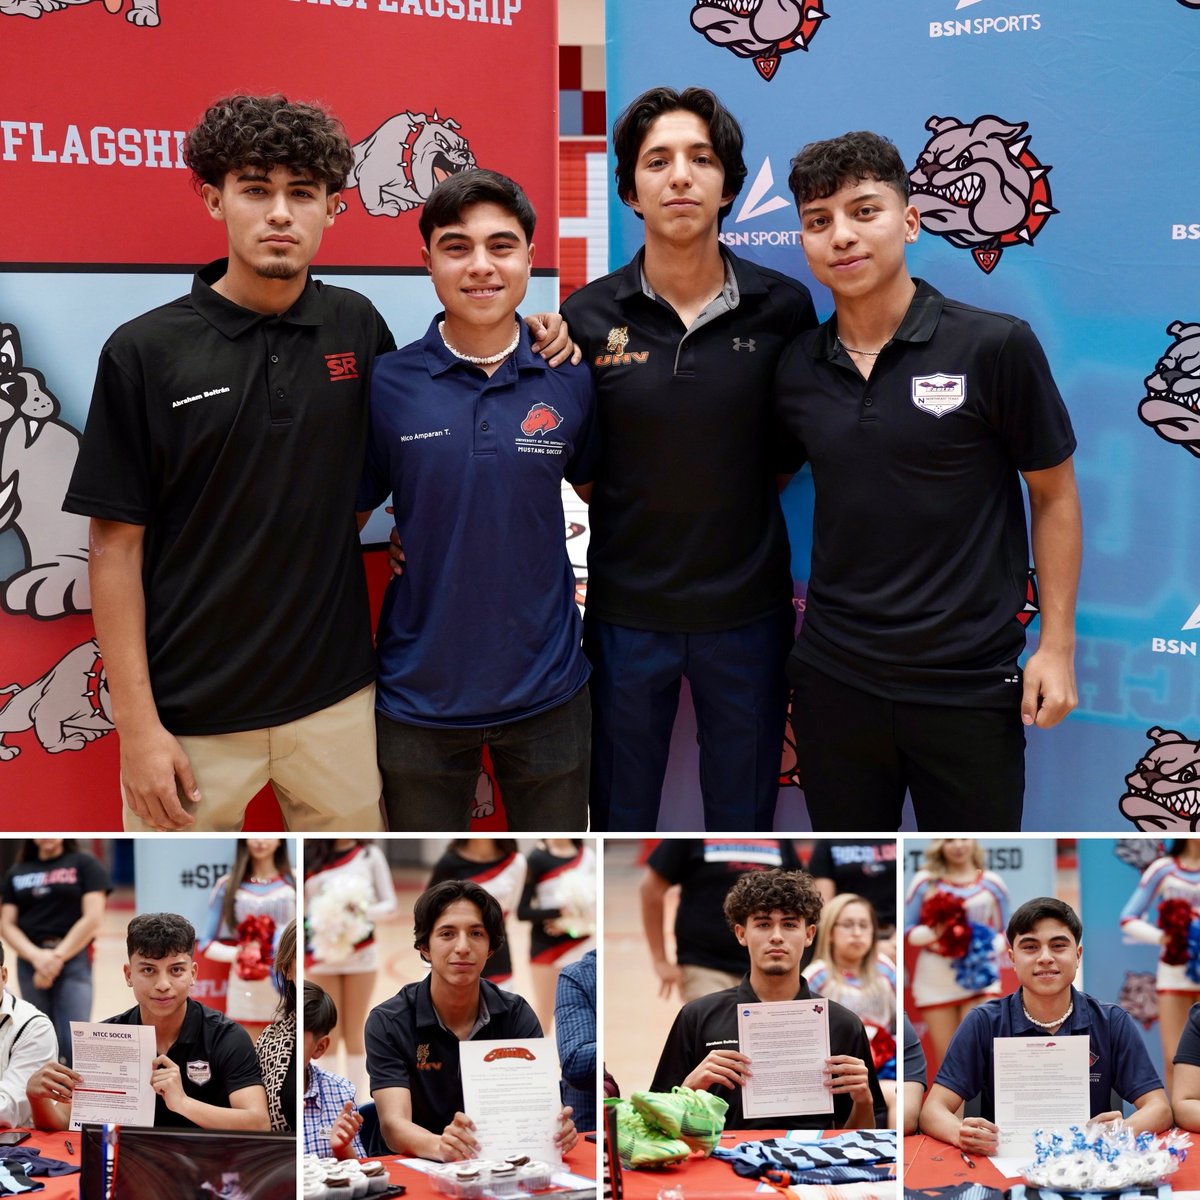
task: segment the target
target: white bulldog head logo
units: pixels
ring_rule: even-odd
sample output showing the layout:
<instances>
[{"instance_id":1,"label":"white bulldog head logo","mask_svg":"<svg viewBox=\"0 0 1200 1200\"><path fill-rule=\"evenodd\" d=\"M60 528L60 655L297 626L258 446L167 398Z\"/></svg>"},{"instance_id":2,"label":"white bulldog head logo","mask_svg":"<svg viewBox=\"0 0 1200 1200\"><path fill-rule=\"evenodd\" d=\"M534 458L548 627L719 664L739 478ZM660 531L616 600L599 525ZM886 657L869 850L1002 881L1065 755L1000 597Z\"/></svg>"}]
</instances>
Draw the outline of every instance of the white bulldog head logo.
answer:
<instances>
[{"instance_id":1,"label":"white bulldog head logo","mask_svg":"<svg viewBox=\"0 0 1200 1200\"><path fill-rule=\"evenodd\" d=\"M741 58L752 58L761 77L769 81L774 77L782 55L798 50L807 51L811 40L828 14L823 9L824 0L696 0L691 15L691 25L714 45L723 46Z\"/></svg>"},{"instance_id":2,"label":"white bulldog head logo","mask_svg":"<svg viewBox=\"0 0 1200 1200\"><path fill-rule=\"evenodd\" d=\"M1164 351L1153 372L1144 380L1148 395L1139 406L1139 418L1166 440L1180 444L1200 458L1200 324L1175 321L1168 326L1166 331L1177 339Z\"/></svg>"}]
</instances>

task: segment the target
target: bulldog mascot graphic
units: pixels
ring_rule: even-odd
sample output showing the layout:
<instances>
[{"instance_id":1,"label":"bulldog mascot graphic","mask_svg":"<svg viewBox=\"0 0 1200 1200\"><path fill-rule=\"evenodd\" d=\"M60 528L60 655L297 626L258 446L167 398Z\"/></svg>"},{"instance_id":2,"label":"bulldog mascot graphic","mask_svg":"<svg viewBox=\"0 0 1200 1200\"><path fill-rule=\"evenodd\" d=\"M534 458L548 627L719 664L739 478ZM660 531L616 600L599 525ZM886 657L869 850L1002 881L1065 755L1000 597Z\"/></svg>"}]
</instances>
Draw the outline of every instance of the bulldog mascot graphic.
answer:
<instances>
[{"instance_id":1,"label":"bulldog mascot graphic","mask_svg":"<svg viewBox=\"0 0 1200 1200\"><path fill-rule=\"evenodd\" d=\"M824 0L696 0L691 15L691 25L714 45L723 46L739 57L751 59L763 80L771 81L777 71L782 55L798 50L807 51L809 44L828 14L824 10Z\"/></svg>"},{"instance_id":2,"label":"bulldog mascot graphic","mask_svg":"<svg viewBox=\"0 0 1200 1200\"><path fill-rule=\"evenodd\" d=\"M1180 732L1153 727L1146 734L1154 743L1126 778L1126 792L1120 800L1120 812L1143 832L1170 831L1174 833L1195 832L1200 822L1200 744Z\"/></svg>"},{"instance_id":3,"label":"bulldog mascot graphic","mask_svg":"<svg viewBox=\"0 0 1200 1200\"><path fill-rule=\"evenodd\" d=\"M1165 330L1176 339L1164 352L1154 370L1144 381L1148 393L1139 406L1139 417L1165 440L1181 445L1195 456L1200 457L1200 324L1174 321Z\"/></svg>"},{"instance_id":4,"label":"bulldog mascot graphic","mask_svg":"<svg viewBox=\"0 0 1200 1200\"><path fill-rule=\"evenodd\" d=\"M353 147L355 161L343 192L357 187L364 208L372 217L395 217L423 205L437 184L451 175L477 166L476 158L454 119L406 111L389 118L367 137Z\"/></svg>"},{"instance_id":5,"label":"bulldog mascot graphic","mask_svg":"<svg viewBox=\"0 0 1200 1200\"><path fill-rule=\"evenodd\" d=\"M95 0L0 0L0 15L19 15L37 19L46 13L95 2ZM130 0L130 7L124 16L130 24L142 27L154 27L159 25L158 0ZM125 0L102 0L106 11L114 15L120 14L125 5Z\"/></svg>"},{"instance_id":6,"label":"bulldog mascot graphic","mask_svg":"<svg viewBox=\"0 0 1200 1200\"><path fill-rule=\"evenodd\" d=\"M968 125L953 117L932 117L925 125L932 134L910 173L911 203L917 207L923 228L958 247L970 249L978 266L986 273L993 271L1006 247L1031 245L1049 217L1054 214L1047 175L1051 168L1039 162L1028 149L1027 123L1011 123L993 115L982 115Z\"/></svg>"}]
</instances>

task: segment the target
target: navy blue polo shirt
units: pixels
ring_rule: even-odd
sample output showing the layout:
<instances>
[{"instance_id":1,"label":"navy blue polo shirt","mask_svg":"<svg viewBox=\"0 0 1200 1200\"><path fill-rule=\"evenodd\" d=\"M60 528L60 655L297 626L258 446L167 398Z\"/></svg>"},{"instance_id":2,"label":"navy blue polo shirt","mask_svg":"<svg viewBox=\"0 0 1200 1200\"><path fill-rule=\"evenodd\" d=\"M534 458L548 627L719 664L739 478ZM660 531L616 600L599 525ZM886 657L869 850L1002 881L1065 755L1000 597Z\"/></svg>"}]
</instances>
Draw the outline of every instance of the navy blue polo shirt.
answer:
<instances>
[{"instance_id":1,"label":"navy blue polo shirt","mask_svg":"<svg viewBox=\"0 0 1200 1200\"><path fill-rule=\"evenodd\" d=\"M263 1085L258 1060L251 1038L241 1026L213 1008L188 998L182 1028L166 1055L179 1068L184 1094L198 1101L219 1107L230 1107L229 1096L243 1088ZM156 1096L154 1126L196 1128L195 1123L168 1108L162 1096ZM106 1020L106 1024L141 1025L140 1007L136 1006Z\"/></svg>"},{"instance_id":2,"label":"navy blue polo shirt","mask_svg":"<svg viewBox=\"0 0 1200 1200\"><path fill-rule=\"evenodd\" d=\"M532 352L527 328L521 323L519 348L492 375L451 355L438 331L438 314L422 339L377 360L372 383L367 458L358 500L360 510L376 508L391 493L407 560L404 574L389 581L377 633L379 710L394 720L421 726L483 727L519 720L564 703L585 685L590 669L580 649L581 623L575 601L575 581L566 546L561 481L585 483L591 476L593 389L587 369L568 365L553 369Z\"/></svg>"},{"instance_id":3,"label":"navy blue polo shirt","mask_svg":"<svg viewBox=\"0 0 1200 1200\"><path fill-rule=\"evenodd\" d=\"M1177 1064L1183 1064L1200 1066L1200 1004L1194 1004L1189 1011L1185 1027L1181 1035L1173 1062Z\"/></svg>"},{"instance_id":4,"label":"navy blue polo shirt","mask_svg":"<svg viewBox=\"0 0 1200 1200\"><path fill-rule=\"evenodd\" d=\"M777 395L781 419L812 468L815 496L812 560L804 621L792 658L858 689L896 701L1015 708L1022 698L1017 659L1023 649L1029 549L1020 473L1056 467L1073 454L1076 438L1041 346L1025 321L949 300L920 280L900 326L865 381L838 341L836 315L795 342L779 363Z\"/></svg>"},{"instance_id":5,"label":"navy blue polo shirt","mask_svg":"<svg viewBox=\"0 0 1200 1200\"><path fill-rule=\"evenodd\" d=\"M431 998L431 976L424 979L404 986L397 994L374 1008L367 1018L364 1034L371 1091L395 1087L409 1090L414 1124L439 1135L464 1106L459 1060L459 1038L442 1025ZM533 1010L523 998L480 979L480 992L487 1019L467 1039L541 1038L544 1034Z\"/></svg>"},{"instance_id":6,"label":"navy blue polo shirt","mask_svg":"<svg viewBox=\"0 0 1200 1200\"><path fill-rule=\"evenodd\" d=\"M222 259L197 273L189 294L122 325L101 352L82 445L63 508L89 517L143 526L146 643L155 704L164 727L178 734L220 734L279 725L332 705L368 684L375 675L367 592L354 516L354 500L365 447L371 362L395 343L382 317L362 294L309 279L294 306L279 316L248 311L213 290L228 266Z\"/></svg>"},{"instance_id":7,"label":"navy blue polo shirt","mask_svg":"<svg viewBox=\"0 0 1200 1200\"><path fill-rule=\"evenodd\" d=\"M1112 1110L1112 1091L1129 1103L1162 1086L1133 1017L1116 1005L1101 1002L1071 987L1074 1010L1065 1023L1055 1032L1055 1036L1088 1035L1091 1055L1090 1088L1091 1116ZM956 1032L934 1081L966 1101L981 1096L981 1117L994 1121L993 1038L998 1037L1048 1037L1046 1030L1032 1024L1023 1013L1020 987L1016 992L987 1002L969 1011Z\"/></svg>"},{"instance_id":8,"label":"navy blue polo shirt","mask_svg":"<svg viewBox=\"0 0 1200 1200\"><path fill-rule=\"evenodd\" d=\"M712 632L751 624L789 607L793 594L789 545L778 494L777 475L799 469L790 454L783 454L773 402L774 372L784 348L817 322L810 294L800 282L722 250L727 276L722 292L688 329L670 304L648 291L642 274L643 252L619 270L571 294L561 310L596 379L600 449L589 512L588 613L623 627L662 632Z\"/></svg>"}]
</instances>

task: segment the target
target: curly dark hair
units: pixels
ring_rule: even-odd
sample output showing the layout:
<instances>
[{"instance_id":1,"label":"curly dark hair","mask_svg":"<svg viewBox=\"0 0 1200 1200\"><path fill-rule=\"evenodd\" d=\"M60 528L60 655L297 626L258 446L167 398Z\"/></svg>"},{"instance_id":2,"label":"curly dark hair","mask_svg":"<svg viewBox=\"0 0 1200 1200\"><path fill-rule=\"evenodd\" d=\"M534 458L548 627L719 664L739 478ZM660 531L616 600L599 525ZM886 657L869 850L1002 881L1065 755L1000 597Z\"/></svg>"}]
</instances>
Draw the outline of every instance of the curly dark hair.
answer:
<instances>
[{"instance_id":1,"label":"curly dark hair","mask_svg":"<svg viewBox=\"0 0 1200 1200\"><path fill-rule=\"evenodd\" d=\"M341 123L318 105L290 101L281 94L267 96L234 95L216 100L198 123L188 134L185 145L185 159L198 182L221 186L229 172L250 166L268 171L279 165L299 170L326 184L329 194L341 190L354 163L354 154Z\"/></svg>"},{"instance_id":2,"label":"curly dark hair","mask_svg":"<svg viewBox=\"0 0 1200 1200\"><path fill-rule=\"evenodd\" d=\"M414 907L414 946L424 957L434 928L441 914L453 903L463 900L473 903L479 910L489 941L489 953L494 953L505 944L505 935L503 914L500 904L490 893L474 882L461 880L445 880L426 889L418 898Z\"/></svg>"},{"instance_id":3,"label":"curly dark hair","mask_svg":"<svg viewBox=\"0 0 1200 1200\"><path fill-rule=\"evenodd\" d=\"M792 160L788 183L797 205L829 197L849 182L873 179L892 187L906 204L909 196L909 176L897 149L890 140L870 131L855 131L827 140L807 144Z\"/></svg>"},{"instance_id":4,"label":"curly dark hair","mask_svg":"<svg viewBox=\"0 0 1200 1200\"><path fill-rule=\"evenodd\" d=\"M615 173L617 192L622 202L629 204L631 198L636 196L635 171L642 144L652 124L661 116L669 112L685 111L696 115L706 123L713 148L724 169L724 190L731 198L720 210L721 219L726 215L743 186L747 171L743 156L743 135L740 125L715 94L707 88L691 87L679 92L666 86L649 90L636 97L619 116L614 124L612 139L616 166Z\"/></svg>"},{"instance_id":5,"label":"curly dark hair","mask_svg":"<svg viewBox=\"0 0 1200 1200\"><path fill-rule=\"evenodd\" d=\"M476 168L455 173L437 184L423 206L419 220L419 230L428 249L433 230L460 222L465 210L478 204L491 203L509 213L521 227L527 243L532 243L536 219L535 210L522 188L510 178L497 172Z\"/></svg>"},{"instance_id":6,"label":"curly dark hair","mask_svg":"<svg viewBox=\"0 0 1200 1200\"><path fill-rule=\"evenodd\" d=\"M193 925L184 917L171 913L145 913L134 917L129 923L127 929L127 955L131 960L136 953L148 959L161 959L180 954L193 955L196 937Z\"/></svg>"},{"instance_id":7,"label":"curly dark hair","mask_svg":"<svg viewBox=\"0 0 1200 1200\"><path fill-rule=\"evenodd\" d=\"M770 870L744 873L738 878L726 896L723 908L725 917L731 929L738 925L745 927L755 913L768 913L774 910L792 914L814 927L819 921L823 902L811 876L804 871Z\"/></svg>"}]
</instances>

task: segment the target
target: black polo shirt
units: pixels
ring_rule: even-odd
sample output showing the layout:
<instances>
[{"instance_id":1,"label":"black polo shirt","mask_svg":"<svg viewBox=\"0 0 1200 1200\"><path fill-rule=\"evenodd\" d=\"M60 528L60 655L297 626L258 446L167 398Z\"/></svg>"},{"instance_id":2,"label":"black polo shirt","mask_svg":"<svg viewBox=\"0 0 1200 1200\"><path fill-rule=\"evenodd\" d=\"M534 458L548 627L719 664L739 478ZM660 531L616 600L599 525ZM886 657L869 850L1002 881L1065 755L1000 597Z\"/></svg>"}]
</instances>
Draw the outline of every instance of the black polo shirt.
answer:
<instances>
[{"instance_id":1,"label":"black polo shirt","mask_svg":"<svg viewBox=\"0 0 1200 1200\"><path fill-rule=\"evenodd\" d=\"M85 434L64 508L87 516L145 526L146 635L152 688L165 727L181 734L211 734L265 727L299 718L342 699L372 681L374 661L366 590L354 517L354 499L365 453L370 365L377 354L395 348L391 334L371 302L355 292L309 280L297 303L281 317L258 314L228 301L211 288L227 269L223 259L198 273L189 294L119 327L102 350Z\"/></svg>"},{"instance_id":2,"label":"black polo shirt","mask_svg":"<svg viewBox=\"0 0 1200 1200\"><path fill-rule=\"evenodd\" d=\"M738 987L712 993L685 1004L679 1012L667 1037L650 1090L667 1092L680 1085L691 1071L715 1048L739 1049L737 1014L738 1005L760 1002L746 975ZM819 1129L844 1127L854 1105L849 1095L835 1095L833 1113L747 1119L742 1115L742 1089L715 1085L706 1089L730 1104L724 1122L728 1129L777 1129L781 1127ZM867 1065L877 1126L886 1123L886 1105L875 1073L869 1043L861 1021L852 1011L833 1001L829 1001L830 1055L846 1054L859 1058ZM816 999L802 975L795 1000Z\"/></svg>"},{"instance_id":3,"label":"black polo shirt","mask_svg":"<svg viewBox=\"0 0 1200 1200\"><path fill-rule=\"evenodd\" d=\"M697 632L734 628L765 617L791 603L792 587L789 550L775 476L797 466L780 458L772 395L775 367L786 344L817 323L810 295L800 282L722 251L728 266L726 284L709 320L702 313L689 333L671 306L643 289L642 251L626 267L571 294L561 309L596 381L600 447L589 514L588 612L611 623L647 630Z\"/></svg>"},{"instance_id":4,"label":"black polo shirt","mask_svg":"<svg viewBox=\"0 0 1200 1200\"><path fill-rule=\"evenodd\" d=\"M251 1038L242 1027L214 1009L189 999L180 1033L166 1055L179 1067L184 1092L191 1098L210 1105L229 1108L229 1095L244 1088L262 1084L258 1061ZM161 1096L156 1096L154 1126L198 1128L193 1121L170 1110ZM140 1009L136 1005L129 1010L104 1021L110 1024L141 1025Z\"/></svg>"},{"instance_id":5,"label":"black polo shirt","mask_svg":"<svg viewBox=\"0 0 1200 1200\"><path fill-rule=\"evenodd\" d=\"M459 1039L440 1022L431 998L431 976L422 980L405 986L393 997L374 1008L368 1016L364 1032L371 1091L394 1087L409 1089L413 1122L431 1132L440 1134L464 1106L459 1060ZM481 998L487 1009L487 1020L472 1033L469 1039L539 1038L544 1035L537 1018L526 1000L480 979Z\"/></svg>"},{"instance_id":6,"label":"black polo shirt","mask_svg":"<svg viewBox=\"0 0 1200 1200\"><path fill-rule=\"evenodd\" d=\"M781 418L812 467L815 491L813 549L804 623L792 657L860 690L898 701L1015 708L1022 698L1017 659L1023 648L1029 550L1020 472L1051 468L1064 462L1076 448L1071 423L1041 346L1025 321L951 301L918 279L915 296L895 336L878 357L869 381L863 379L837 341L836 315L784 353L777 377Z\"/></svg>"}]
</instances>

